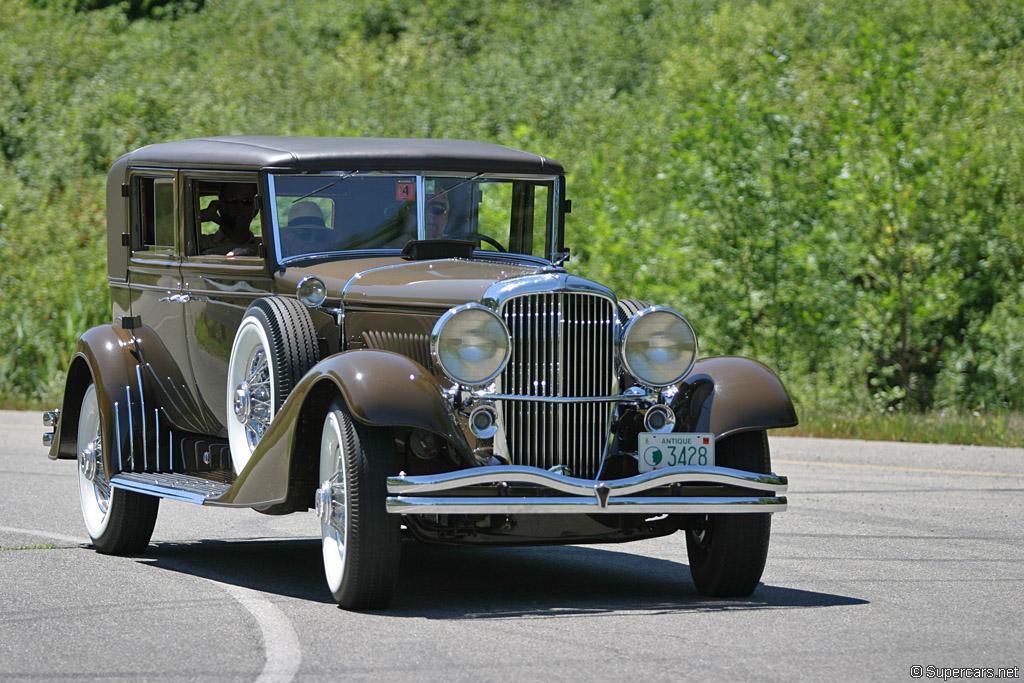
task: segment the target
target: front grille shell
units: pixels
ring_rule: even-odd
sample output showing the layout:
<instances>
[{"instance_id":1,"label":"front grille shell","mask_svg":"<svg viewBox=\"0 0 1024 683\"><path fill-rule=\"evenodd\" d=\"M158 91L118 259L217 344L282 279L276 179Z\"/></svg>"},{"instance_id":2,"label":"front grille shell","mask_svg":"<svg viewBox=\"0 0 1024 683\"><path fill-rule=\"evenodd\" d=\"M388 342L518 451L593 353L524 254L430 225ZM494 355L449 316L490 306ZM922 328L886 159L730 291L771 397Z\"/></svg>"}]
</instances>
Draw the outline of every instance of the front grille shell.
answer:
<instances>
[{"instance_id":1,"label":"front grille shell","mask_svg":"<svg viewBox=\"0 0 1024 683\"><path fill-rule=\"evenodd\" d=\"M549 469L564 465L574 476L588 478L597 476L608 443L613 407L606 401L544 401L555 397L563 399L613 396L617 389L617 338L619 325L614 298L602 293L571 291L533 292L512 296L502 302L499 310L510 332L511 357L500 378L499 393L519 396L525 399L500 401L500 416L503 424L507 453L511 463Z\"/></svg>"}]
</instances>

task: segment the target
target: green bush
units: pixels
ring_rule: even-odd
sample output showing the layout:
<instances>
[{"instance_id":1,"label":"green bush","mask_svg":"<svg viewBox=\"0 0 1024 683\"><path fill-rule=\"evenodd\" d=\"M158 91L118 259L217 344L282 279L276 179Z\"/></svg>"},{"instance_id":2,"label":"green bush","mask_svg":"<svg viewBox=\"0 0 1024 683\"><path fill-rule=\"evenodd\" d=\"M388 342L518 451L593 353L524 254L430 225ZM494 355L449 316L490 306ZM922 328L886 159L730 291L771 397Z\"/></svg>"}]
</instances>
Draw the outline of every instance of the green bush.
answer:
<instances>
[{"instance_id":1,"label":"green bush","mask_svg":"<svg viewBox=\"0 0 1024 683\"><path fill-rule=\"evenodd\" d=\"M915 0L724 2L713 0L464 3L453 0L313 0L298 7L265 0L110 2L0 0L0 307L0 399L18 404L56 400L75 335L110 317L105 284L103 187L109 163L128 150L157 141L216 134L354 135L475 138L521 147L563 160L570 174L572 267L629 296L673 304L693 319L706 354L748 354L777 368L801 404L819 412L848 409L1020 409L1022 289L1024 285L1024 133L1024 4L1007 0L979 3Z\"/></svg>"}]
</instances>

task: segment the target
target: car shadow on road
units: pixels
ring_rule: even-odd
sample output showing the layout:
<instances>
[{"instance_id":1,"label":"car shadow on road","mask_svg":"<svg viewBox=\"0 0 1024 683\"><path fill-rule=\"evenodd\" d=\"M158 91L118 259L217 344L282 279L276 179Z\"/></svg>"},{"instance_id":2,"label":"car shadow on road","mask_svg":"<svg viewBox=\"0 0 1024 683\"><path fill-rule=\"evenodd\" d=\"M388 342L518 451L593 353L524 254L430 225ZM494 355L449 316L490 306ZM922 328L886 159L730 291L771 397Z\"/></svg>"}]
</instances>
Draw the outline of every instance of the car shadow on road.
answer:
<instances>
[{"instance_id":1,"label":"car shadow on road","mask_svg":"<svg viewBox=\"0 0 1024 683\"><path fill-rule=\"evenodd\" d=\"M403 544L399 583L392 605L386 612L389 616L440 619L556 618L584 615L635 613L639 614L809 608L862 605L868 602L859 598L763 584L750 597L738 599L711 599L697 593L685 563L592 546L516 547L475 548L434 546L406 540ZM267 593L331 604L332 600L323 579L319 540L236 540L154 544L139 561L153 567L194 575Z\"/></svg>"}]
</instances>

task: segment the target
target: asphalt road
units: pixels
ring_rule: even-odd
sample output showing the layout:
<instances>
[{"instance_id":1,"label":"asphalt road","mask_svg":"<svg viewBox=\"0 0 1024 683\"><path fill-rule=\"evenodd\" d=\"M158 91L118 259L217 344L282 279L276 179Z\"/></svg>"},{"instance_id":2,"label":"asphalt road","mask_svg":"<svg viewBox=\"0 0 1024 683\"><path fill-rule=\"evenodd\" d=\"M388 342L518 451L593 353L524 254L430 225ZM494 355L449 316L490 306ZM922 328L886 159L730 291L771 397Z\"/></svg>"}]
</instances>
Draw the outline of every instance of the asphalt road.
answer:
<instances>
[{"instance_id":1,"label":"asphalt road","mask_svg":"<svg viewBox=\"0 0 1024 683\"><path fill-rule=\"evenodd\" d=\"M749 600L709 600L698 595L690 581L682 536L620 545L508 549L451 549L405 543L398 592L389 612L355 614L334 607L321 576L316 517L311 513L278 517L164 501L150 551L134 559L101 556L89 547L79 509L74 462L47 460L38 413L0 412L0 680L111 680L296 681L389 679L406 681L641 680L913 680L918 665L926 678L946 667L1021 668L1024 658L1024 450L782 438L772 439L774 470L790 477L789 511L774 516L772 544L762 584Z\"/></svg>"}]
</instances>

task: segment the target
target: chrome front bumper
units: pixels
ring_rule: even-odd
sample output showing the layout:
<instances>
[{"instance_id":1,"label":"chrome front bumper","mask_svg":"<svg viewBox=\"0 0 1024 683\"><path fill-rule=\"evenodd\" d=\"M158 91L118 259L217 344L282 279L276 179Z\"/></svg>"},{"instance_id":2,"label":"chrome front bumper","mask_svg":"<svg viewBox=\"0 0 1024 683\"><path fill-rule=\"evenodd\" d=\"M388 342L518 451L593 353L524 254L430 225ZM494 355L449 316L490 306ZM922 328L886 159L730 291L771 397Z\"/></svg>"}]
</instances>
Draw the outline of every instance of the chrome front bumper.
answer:
<instances>
[{"instance_id":1,"label":"chrome front bumper","mask_svg":"<svg viewBox=\"0 0 1024 683\"><path fill-rule=\"evenodd\" d=\"M672 467L612 481L578 479L527 466L489 466L434 475L408 476L403 473L388 479L387 512L395 514L568 514L634 513L655 514L686 513L752 513L783 512L787 506L786 498L775 494L787 490L789 480L784 476L754 473L723 467Z\"/></svg>"}]
</instances>

